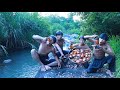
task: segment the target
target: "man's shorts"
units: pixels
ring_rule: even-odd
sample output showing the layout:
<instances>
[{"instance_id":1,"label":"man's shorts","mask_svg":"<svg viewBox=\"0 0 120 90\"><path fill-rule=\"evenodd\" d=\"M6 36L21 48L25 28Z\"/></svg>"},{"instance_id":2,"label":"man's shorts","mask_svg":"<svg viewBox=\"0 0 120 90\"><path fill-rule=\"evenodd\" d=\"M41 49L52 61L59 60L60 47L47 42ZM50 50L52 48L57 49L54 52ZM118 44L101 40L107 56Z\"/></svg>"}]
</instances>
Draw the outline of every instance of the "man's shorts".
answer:
<instances>
[{"instance_id":1,"label":"man's shorts","mask_svg":"<svg viewBox=\"0 0 120 90\"><path fill-rule=\"evenodd\" d=\"M46 65L55 61L55 59L49 59L48 55L40 55L39 53L39 57L41 61L44 65Z\"/></svg>"}]
</instances>

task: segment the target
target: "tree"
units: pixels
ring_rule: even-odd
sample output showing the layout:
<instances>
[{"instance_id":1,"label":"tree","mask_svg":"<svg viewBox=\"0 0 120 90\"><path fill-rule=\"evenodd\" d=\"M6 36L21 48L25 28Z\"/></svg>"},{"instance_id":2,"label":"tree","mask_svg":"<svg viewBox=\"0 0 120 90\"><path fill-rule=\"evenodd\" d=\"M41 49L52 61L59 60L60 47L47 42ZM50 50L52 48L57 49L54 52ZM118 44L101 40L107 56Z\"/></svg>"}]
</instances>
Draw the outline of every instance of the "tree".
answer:
<instances>
[{"instance_id":1,"label":"tree","mask_svg":"<svg viewBox=\"0 0 120 90\"><path fill-rule=\"evenodd\" d=\"M82 32L86 34L90 33L88 34L92 34L96 33L99 34L103 32L107 33L111 35L114 35L112 34L116 35L120 34L120 28L119 30L120 25L119 27L120 21L119 22L120 18L120 13L118 12L83 12L79 13L76 13L80 15L81 13L83 17L82 16L83 21L81 23L81 31L84 31Z\"/></svg>"},{"instance_id":2,"label":"tree","mask_svg":"<svg viewBox=\"0 0 120 90\"><path fill-rule=\"evenodd\" d=\"M1 38L0 43L5 46L9 49L23 48L27 46L25 45L29 45L29 43L33 43L32 36L34 34L38 34L42 36L46 36L50 35L50 30L49 23L42 17L40 17L38 13L35 13L37 12L31 14L27 12L1 12L0 15L0 30L1 28L0 33L1 35L0 36Z\"/></svg>"}]
</instances>

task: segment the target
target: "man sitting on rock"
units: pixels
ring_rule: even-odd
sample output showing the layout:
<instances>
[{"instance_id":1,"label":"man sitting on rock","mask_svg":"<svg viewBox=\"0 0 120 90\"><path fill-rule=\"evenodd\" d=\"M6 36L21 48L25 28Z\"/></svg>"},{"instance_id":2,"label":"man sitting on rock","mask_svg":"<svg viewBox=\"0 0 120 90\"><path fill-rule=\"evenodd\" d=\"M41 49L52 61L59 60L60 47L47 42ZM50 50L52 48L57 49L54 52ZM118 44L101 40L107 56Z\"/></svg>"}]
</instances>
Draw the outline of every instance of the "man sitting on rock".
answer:
<instances>
[{"instance_id":1,"label":"man sitting on rock","mask_svg":"<svg viewBox=\"0 0 120 90\"><path fill-rule=\"evenodd\" d=\"M59 59L61 56L63 59L66 58L69 53L69 51L65 50L63 50L63 45L64 47L65 42L67 42L71 43L72 42L63 38L63 32L59 30L56 32L56 39L57 39L55 44L54 44L56 51L56 53Z\"/></svg>"},{"instance_id":2,"label":"man sitting on rock","mask_svg":"<svg viewBox=\"0 0 120 90\"><path fill-rule=\"evenodd\" d=\"M38 35L33 35L32 38L36 40L40 45L38 51L37 51L34 49L31 50L31 54L33 59L40 61L39 62L42 66L41 67L41 71L45 71L52 68L51 67L51 66L55 66L58 65L58 67L61 67L61 64L55 52L55 49L52 44L56 43L56 37L52 35L48 37L44 38ZM50 59L49 61L48 55L51 51L52 52L55 58L56 59Z\"/></svg>"}]
</instances>

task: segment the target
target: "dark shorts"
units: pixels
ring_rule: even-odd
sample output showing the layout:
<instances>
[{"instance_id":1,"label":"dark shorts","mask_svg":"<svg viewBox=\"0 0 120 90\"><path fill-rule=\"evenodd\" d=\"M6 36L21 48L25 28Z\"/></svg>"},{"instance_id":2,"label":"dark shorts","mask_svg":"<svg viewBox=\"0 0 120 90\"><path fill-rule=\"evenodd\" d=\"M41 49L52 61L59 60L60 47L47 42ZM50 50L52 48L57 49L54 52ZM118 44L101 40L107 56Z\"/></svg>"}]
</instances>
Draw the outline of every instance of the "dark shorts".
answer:
<instances>
[{"instance_id":1,"label":"dark shorts","mask_svg":"<svg viewBox=\"0 0 120 90\"><path fill-rule=\"evenodd\" d=\"M110 56L105 57L101 59L97 59L93 58L93 59L87 70L87 72L88 72L92 73L97 71L98 69L103 67L104 64L108 63L108 69L113 72L115 72L115 57L108 55Z\"/></svg>"},{"instance_id":2,"label":"dark shorts","mask_svg":"<svg viewBox=\"0 0 120 90\"><path fill-rule=\"evenodd\" d=\"M55 59L49 59L48 55L40 55L39 53L39 57L41 61L44 65L46 65L55 61Z\"/></svg>"},{"instance_id":3,"label":"dark shorts","mask_svg":"<svg viewBox=\"0 0 120 90\"><path fill-rule=\"evenodd\" d=\"M64 55L69 54L69 51L63 50L63 53ZM60 53L59 50L56 54L58 58L62 55Z\"/></svg>"}]
</instances>

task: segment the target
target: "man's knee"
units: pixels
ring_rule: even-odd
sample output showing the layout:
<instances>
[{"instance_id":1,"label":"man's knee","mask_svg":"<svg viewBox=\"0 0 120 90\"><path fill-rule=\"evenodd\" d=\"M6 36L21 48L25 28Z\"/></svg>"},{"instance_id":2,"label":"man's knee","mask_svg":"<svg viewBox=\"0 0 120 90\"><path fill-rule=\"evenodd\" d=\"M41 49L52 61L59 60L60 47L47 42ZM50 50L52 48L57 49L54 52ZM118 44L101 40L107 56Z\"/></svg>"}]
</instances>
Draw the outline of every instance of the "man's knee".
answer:
<instances>
[{"instance_id":1,"label":"man's knee","mask_svg":"<svg viewBox=\"0 0 120 90\"><path fill-rule=\"evenodd\" d=\"M69 54L69 51L63 50L64 55Z\"/></svg>"},{"instance_id":2,"label":"man's knee","mask_svg":"<svg viewBox=\"0 0 120 90\"><path fill-rule=\"evenodd\" d=\"M33 54L37 52L35 51L37 50L33 49L31 50L31 54Z\"/></svg>"},{"instance_id":3,"label":"man's knee","mask_svg":"<svg viewBox=\"0 0 120 90\"><path fill-rule=\"evenodd\" d=\"M112 55L108 56L108 63L114 63L115 61L115 56L110 56Z\"/></svg>"},{"instance_id":4,"label":"man's knee","mask_svg":"<svg viewBox=\"0 0 120 90\"><path fill-rule=\"evenodd\" d=\"M115 60L115 56L109 56L110 58L108 61L109 69L111 72L115 72L116 70L116 65Z\"/></svg>"},{"instance_id":5,"label":"man's knee","mask_svg":"<svg viewBox=\"0 0 120 90\"><path fill-rule=\"evenodd\" d=\"M85 71L87 71L87 73L96 73L98 69L96 68L89 68Z\"/></svg>"},{"instance_id":6,"label":"man's knee","mask_svg":"<svg viewBox=\"0 0 120 90\"><path fill-rule=\"evenodd\" d=\"M83 67L87 69L89 66L89 62L86 62L81 65L85 66Z\"/></svg>"},{"instance_id":7,"label":"man's knee","mask_svg":"<svg viewBox=\"0 0 120 90\"><path fill-rule=\"evenodd\" d=\"M36 50L34 49L32 49L31 52L31 56L34 58L38 57L38 54Z\"/></svg>"}]
</instances>

